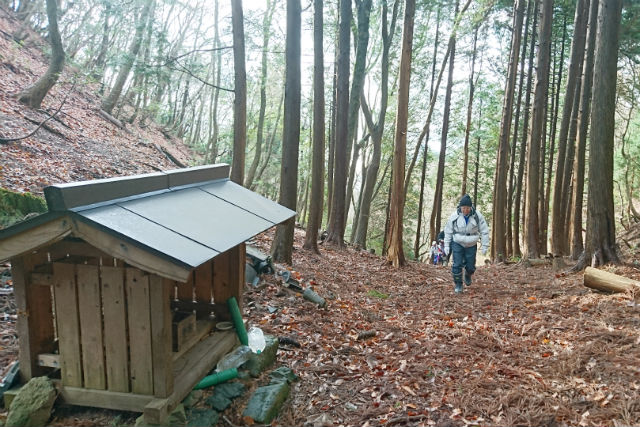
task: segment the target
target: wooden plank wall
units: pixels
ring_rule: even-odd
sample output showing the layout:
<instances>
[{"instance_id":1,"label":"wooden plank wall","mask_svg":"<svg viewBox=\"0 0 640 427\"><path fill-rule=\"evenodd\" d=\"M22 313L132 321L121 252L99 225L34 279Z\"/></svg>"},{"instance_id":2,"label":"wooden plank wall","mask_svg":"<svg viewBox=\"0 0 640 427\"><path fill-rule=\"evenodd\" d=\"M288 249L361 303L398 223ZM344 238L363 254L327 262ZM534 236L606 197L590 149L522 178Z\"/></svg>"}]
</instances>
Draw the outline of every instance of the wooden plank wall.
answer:
<instances>
[{"instance_id":1,"label":"wooden plank wall","mask_svg":"<svg viewBox=\"0 0 640 427\"><path fill-rule=\"evenodd\" d=\"M102 390L106 389L105 360L103 342L102 309L100 286L100 274L98 265L82 265L77 265L78 301L80 320L81 344L83 351L82 363L84 378L84 384L85 388Z\"/></svg>"},{"instance_id":2,"label":"wooden plank wall","mask_svg":"<svg viewBox=\"0 0 640 427\"><path fill-rule=\"evenodd\" d=\"M53 263L53 282L55 300L57 329L59 346L59 352L61 356L61 371L63 384L75 387L82 387L82 372L81 349L79 316L75 275L76 264L60 263Z\"/></svg>"},{"instance_id":3,"label":"wooden plank wall","mask_svg":"<svg viewBox=\"0 0 640 427\"><path fill-rule=\"evenodd\" d=\"M21 382L27 382L33 377L46 374L46 368L37 365L38 354L52 352L55 336L52 295L50 288L32 284L30 275L35 266L47 262L48 256L46 251L39 251L32 254L11 259L14 292L17 309L17 331L19 338L19 357Z\"/></svg>"},{"instance_id":4,"label":"wooden plank wall","mask_svg":"<svg viewBox=\"0 0 640 427\"><path fill-rule=\"evenodd\" d=\"M214 261L211 260L196 268L191 274L188 281L184 283L180 282L174 282L176 290L175 293L177 300L188 303L199 302L211 304L212 300L214 285L213 279L214 271ZM201 306L195 311L198 320L202 319L206 319L211 315L212 310Z\"/></svg>"},{"instance_id":5,"label":"wooden plank wall","mask_svg":"<svg viewBox=\"0 0 640 427\"><path fill-rule=\"evenodd\" d=\"M104 342L106 357L107 388L111 391L124 392L129 392L129 375L127 351L126 304L124 290L124 270L119 267L110 267L102 266L101 271L101 283L103 303L104 327Z\"/></svg>"},{"instance_id":6,"label":"wooden plank wall","mask_svg":"<svg viewBox=\"0 0 640 427\"><path fill-rule=\"evenodd\" d=\"M173 373L172 344L172 331L170 302L173 298L174 285L174 281L162 278L153 274L150 278L150 310L152 355L154 396L161 398L166 398L172 394L174 382Z\"/></svg>"},{"instance_id":7,"label":"wooden plank wall","mask_svg":"<svg viewBox=\"0 0 640 427\"><path fill-rule=\"evenodd\" d=\"M126 275L130 348L131 380L131 391L140 394L153 394L153 372L151 362L152 358L149 283L149 276L136 268L126 268Z\"/></svg>"},{"instance_id":8,"label":"wooden plank wall","mask_svg":"<svg viewBox=\"0 0 640 427\"><path fill-rule=\"evenodd\" d=\"M72 263L70 257L62 262L53 262L53 287L56 305L56 318L63 386L125 393L130 392L140 395L154 395L154 378L153 361L159 361L162 370L172 373L171 356L163 354L171 344L170 325L170 305L172 282L159 281L164 285L152 290L159 295L151 298L150 277L157 281L158 276L151 276L136 268ZM161 394L169 394L172 390L172 381L158 373L158 389ZM154 344L152 340L152 310L156 311L155 329L158 343L154 343L158 353L154 358ZM113 264L112 258L106 263Z\"/></svg>"},{"instance_id":9,"label":"wooden plank wall","mask_svg":"<svg viewBox=\"0 0 640 427\"><path fill-rule=\"evenodd\" d=\"M214 258L213 293L214 303L226 306L226 300L234 295L242 311L242 294L245 282L245 267L246 247L244 243L234 247ZM225 309L225 318L220 320L227 320L231 317Z\"/></svg>"}]
</instances>

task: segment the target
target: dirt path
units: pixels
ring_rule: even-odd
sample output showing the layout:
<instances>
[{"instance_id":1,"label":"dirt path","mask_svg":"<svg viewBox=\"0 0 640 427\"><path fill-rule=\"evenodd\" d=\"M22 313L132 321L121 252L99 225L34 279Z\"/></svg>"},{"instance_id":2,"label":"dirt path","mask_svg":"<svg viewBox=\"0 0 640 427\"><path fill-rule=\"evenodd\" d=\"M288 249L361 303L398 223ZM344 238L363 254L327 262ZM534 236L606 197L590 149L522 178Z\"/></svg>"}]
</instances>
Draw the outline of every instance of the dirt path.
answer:
<instances>
[{"instance_id":1,"label":"dirt path","mask_svg":"<svg viewBox=\"0 0 640 427\"><path fill-rule=\"evenodd\" d=\"M629 295L599 295L582 286L582 274L556 277L549 267L526 268L516 265L479 267L474 282L463 295L454 295L449 268L413 263L399 271L383 264L381 257L351 250L337 252L323 247L321 258L300 249L294 253L295 265L302 282L312 281L315 290L329 301L325 311L287 291L282 290L274 276L267 276L267 288L247 294L245 301L249 322L272 334L297 340L302 348L282 345L278 361L292 368L301 378L278 422L283 425L321 424L330 425L380 425L384 424L441 425L640 425L640 305ZM376 331L373 338L358 341L359 332ZM623 274L638 277L640 271L628 268ZM258 243L267 251L268 239Z\"/></svg>"},{"instance_id":2,"label":"dirt path","mask_svg":"<svg viewBox=\"0 0 640 427\"><path fill-rule=\"evenodd\" d=\"M518 265L480 266L465 294L454 295L449 268L413 263L401 270L386 266L381 257L348 249L342 252L323 246L321 257L297 248L294 252L294 275L328 301L326 310L283 288L275 275L264 275L265 288L245 292L245 316L250 326L260 326L265 332L300 343L300 347L282 342L277 363L289 366L300 378L274 425L496 425L640 425L640 296L596 294L582 285L582 274L556 277L549 267L526 268ZM130 424L136 415L85 408L57 408L51 425L89 425ZM0 350L3 366L17 357L17 341L13 335L15 313L7 311L0 320L3 337ZM242 414L248 394L224 413L233 425L246 425ZM629 277L640 278L640 269L619 266L617 271ZM267 253L271 238L263 234L255 243ZM296 248L302 245L303 231L296 230ZM3 307L11 307L11 297L3 296ZM368 330L373 337L358 340L359 335Z\"/></svg>"}]
</instances>

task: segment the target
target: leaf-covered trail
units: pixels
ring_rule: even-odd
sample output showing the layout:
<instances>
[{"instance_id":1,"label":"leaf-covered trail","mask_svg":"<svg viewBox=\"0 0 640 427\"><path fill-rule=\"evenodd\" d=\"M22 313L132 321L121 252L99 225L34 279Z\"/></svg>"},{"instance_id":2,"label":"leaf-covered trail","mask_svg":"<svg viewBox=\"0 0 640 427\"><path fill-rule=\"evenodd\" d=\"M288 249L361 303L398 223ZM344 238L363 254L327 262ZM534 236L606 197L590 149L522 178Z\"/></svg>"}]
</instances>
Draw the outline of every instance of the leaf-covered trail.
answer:
<instances>
[{"instance_id":1,"label":"leaf-covered trail","mask_svg":"<svg viewBox=\"0 0 640 427\"><path fill-rule=\"evenodd\" d=\"M266 332L298 341L302 347L281 345L278 362L290 367L301 377L277 423L284 425L320 424L331 425L413 424L418 425L635 425L640 424L640 306L631 295L599 295L582 286L582 274L556 277L549 267L526 268L518 265L480 266L471 285L463 295L454 295L449 268L413 263L399 270L384 264L382 258L367 253L323 247L321 257L298 248L294 253L294 268L300 275L301 284L311 282L316 291L329 301L326 311L282 288L276 276L265 276L266 288L246 293L245 314L250 324L258 325ZM376 331L374 338L357 339L362 331ZM262 236L257 245L268 251L269 237ZM628 268L622 274L638 278L640 271ZM301 242L302 233L297 229L297 242Z\"/></svg>"}]
</instances>

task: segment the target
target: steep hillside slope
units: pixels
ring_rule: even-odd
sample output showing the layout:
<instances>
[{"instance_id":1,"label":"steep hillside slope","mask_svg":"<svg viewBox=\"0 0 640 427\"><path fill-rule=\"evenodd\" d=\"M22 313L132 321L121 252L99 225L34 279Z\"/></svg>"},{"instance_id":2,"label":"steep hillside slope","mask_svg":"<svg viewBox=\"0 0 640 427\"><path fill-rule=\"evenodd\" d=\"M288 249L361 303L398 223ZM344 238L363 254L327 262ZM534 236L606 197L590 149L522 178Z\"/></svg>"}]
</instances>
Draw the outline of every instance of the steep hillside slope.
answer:
<instances>
[{"instance_id":1,"label":"steep hillside slope","mask_svg":"<svg viewBox=\"0 0 640 427\"><path fill-rule=\"evenodd\" d=\"M101 178L171 169L199 162L193 154L180 140L166 138L161 131L161 127L151 122L144 128L128 124L125 129L121 129L99 115L100 100L97 85L88 83L80 68L68 64L58 83L45 98L41 110L36 111L19 103L16 96L21 90L37 80L46 71L48 42L36 34L32 34L23 44L16 43L12 36L19 25L12 13L0 7L0 139L18 138L27 135L63 105L56 117L46 122L33 136L13 142L0 141L0 187L15 191L30 192L41 195L43 188L49 184Z\"/></svg>"}]
</instances>

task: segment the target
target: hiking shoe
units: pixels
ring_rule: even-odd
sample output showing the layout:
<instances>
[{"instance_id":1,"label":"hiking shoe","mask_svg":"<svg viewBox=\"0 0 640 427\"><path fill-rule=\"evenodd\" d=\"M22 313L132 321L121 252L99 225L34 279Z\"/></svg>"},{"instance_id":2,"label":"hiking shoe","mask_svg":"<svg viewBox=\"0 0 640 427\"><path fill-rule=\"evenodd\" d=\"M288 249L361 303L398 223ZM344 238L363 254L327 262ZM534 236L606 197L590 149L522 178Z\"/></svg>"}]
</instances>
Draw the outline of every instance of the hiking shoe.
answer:
<instances>
[{"instance_id":1,"label":"hiking shoe","mask_svg":"<svg viewBox=\"0 0 640 427\"><path fill-rule=\"evenodd\" d=\"M470 286L472 282L472 275L468 274L465 270L463 274L464 280L464 282L466 286Z\"/></svg>"},{"instance_id":2,"label":"hiking shoe","mask_svg":"<svg viewBox=\"0 0 640 427\"><path fill-rule=\"evenodd\" d=\"M457 294L463 293L463 288L462 284L455 284L454 292Z\"/></svg>"}]
</instances>

